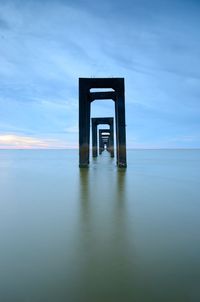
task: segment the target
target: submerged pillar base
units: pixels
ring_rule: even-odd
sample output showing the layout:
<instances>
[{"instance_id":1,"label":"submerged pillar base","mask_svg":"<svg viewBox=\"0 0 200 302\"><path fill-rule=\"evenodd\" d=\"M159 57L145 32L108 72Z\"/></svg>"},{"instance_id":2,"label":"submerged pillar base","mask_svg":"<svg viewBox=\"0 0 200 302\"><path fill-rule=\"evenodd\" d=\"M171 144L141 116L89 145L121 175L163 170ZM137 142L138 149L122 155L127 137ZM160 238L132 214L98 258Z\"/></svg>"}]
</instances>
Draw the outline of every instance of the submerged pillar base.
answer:
<instances>
[{"instance_id":1,"label":"submerged pillar base","mask_svg":"<svg viewBox=\"0 0 200 302\"><path fill-rule=\"evenodd\" d=\"M98 156L97 147L94 151L93 149L92 155L93 157L97 157Z\"/></svg>"},{"instance_id":2,"label":"submerged pillar base","mask_svg":"<svg viewBox=\"0 0 200 302\"><path fill-rule=\"evenodd\" d=\"M118 167L121 168L127 168L127 164L125 163L118 163Z\"/></svg>"},{"instance_id":3,"label":"submerged pillar base","mask_svg":"<svg viewBox=\"0 0 200 302\"><path fill-rule=\"evenodd\" d=\"M81 163L83 164L79 164L79 168L88 168L89 166L89 164L87 164Z\"/></svg>"}]
</instances>

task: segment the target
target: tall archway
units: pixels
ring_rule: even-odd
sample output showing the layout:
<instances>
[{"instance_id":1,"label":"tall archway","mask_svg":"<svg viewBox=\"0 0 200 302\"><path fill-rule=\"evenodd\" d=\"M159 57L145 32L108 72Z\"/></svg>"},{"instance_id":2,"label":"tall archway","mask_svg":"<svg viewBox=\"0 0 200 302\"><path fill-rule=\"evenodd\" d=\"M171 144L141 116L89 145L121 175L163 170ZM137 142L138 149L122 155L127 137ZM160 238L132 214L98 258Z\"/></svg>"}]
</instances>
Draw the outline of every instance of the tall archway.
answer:
<instances>
[{"instance_id":1,"label":"tall archway","mask_svg":"<svg viewBox=\"0 0 200 302\"><path fill-rule=\"evenodd\" d=\"M90 131L90 105L92 101L100 99L112 99L115 103L115 110L116 132L116 145L117 163L118 167L127 167L126 156L126 140L125 117L125 107L124 84L124 78L79 78L79 167L87 167L89 164L89 153ZM112 88L114 91L108 91L92 92L89 90L93 88Z\"/></svg>"}]
</instances>

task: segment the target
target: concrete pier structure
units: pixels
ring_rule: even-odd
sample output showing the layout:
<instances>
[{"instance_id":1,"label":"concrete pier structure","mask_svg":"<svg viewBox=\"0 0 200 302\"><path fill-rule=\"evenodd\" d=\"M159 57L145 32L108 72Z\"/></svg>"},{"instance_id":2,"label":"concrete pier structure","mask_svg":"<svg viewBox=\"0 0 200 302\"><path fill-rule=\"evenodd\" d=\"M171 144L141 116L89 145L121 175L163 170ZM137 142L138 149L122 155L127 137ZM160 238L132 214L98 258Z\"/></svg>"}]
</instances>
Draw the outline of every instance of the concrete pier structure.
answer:
<instances>
[{"instance_id":1,"label":"concrete pier structure","mask_svg":"<svg viewBox=\"0 0 200 302\"><path fill-rule=\"evenodd\" d=\"M105 150L105 145L108 152L108 140L106 139L100 138L100 148L99 153L100 151L99 155L100 154Z\"/></svg>"},{"instance_id":2,"label":"concrete pier structure","mask_svg":"<svg viewBox=\"0 0 200 302\"><path fill-rule=\"evenodd\" d=\"M97 129L98 125L109 125L110 129L109 128L111 136L110 139L110 147L111 157L114 157L114 136L113 131L114 133L114 129L113 125L114 121L112 117L98 117L96 118L92 118L92 153L93 157L97 157L98 154L97 149ZM104 130L106 130L105 128Z\"/></svg>"},{"instance_id":3,"label":"concrete pier structure","mask_svg":"<svg viewBox=\"0 0 200 302\"><path fill-rule=\"evenodd\" d=\"M126 142L125 107L124 84L124 78L79 78L79 167L87 167L89 163L89 154L90 132L90 113L91 103L95 100L110 99L115 102L115 110L116 132L116 145L117 163L118 167L127 167L126 156ZM113 90L111 91L91 92L91 88L110 88Z\"/></svg>"},{"instance_id":4,"label":"concrete pier structure","mask_svg":"<svg viewBox=\"0 0 200 302\"><path fill-rule=\"evenodd\" d=\"M98 154L101 154L105 149L106 146L106 149L109 153L108 148L109 150L109 138L107 137L100 137L100 141L99 139L100 143L100 148L99 152L101 152Z\"/></svg>"},{"instance_id":5,"label":"concrete pier structure","mask_svg":"<svg viewBox=\"0 0 200 302\"><path fill-rule=\"evenodd\" d=\"M104 152L104 147L103 143L106 142L106 147L107 151L111 153L111 151L112 150L113 152L114 150L113 148L111 149L110 146L110 129L99 129L99 154L101 154L103 150ZM113 154L113 155L111 154L112 158L114 155L114 151ZM112 140L113 142L113 139Z\"/></svg>"}]
</instances>

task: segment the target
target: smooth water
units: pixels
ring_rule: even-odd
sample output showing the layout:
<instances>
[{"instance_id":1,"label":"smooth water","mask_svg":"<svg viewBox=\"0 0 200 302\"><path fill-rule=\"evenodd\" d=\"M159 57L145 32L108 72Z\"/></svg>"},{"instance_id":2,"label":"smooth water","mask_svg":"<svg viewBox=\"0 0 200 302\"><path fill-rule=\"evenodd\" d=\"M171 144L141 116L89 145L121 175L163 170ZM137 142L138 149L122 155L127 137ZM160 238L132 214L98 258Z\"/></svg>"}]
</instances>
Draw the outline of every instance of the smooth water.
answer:
<instances>
[{"instance_id":1,"label":"smooth water","mask_svg":"<svg viewBox=\"0 0 200 302\"><path fill-rule=\"evenodd\" d=\"M115 165L115 159L111 159L106 150L97 160L91 160L90 169L78 169L78 150L26 150L6 151L0 150L0 301L5 302L133 302L153 302L200 301L200 150L140 150L128 152L128 169L119 171Z\"/></svg>"}]
</instances>

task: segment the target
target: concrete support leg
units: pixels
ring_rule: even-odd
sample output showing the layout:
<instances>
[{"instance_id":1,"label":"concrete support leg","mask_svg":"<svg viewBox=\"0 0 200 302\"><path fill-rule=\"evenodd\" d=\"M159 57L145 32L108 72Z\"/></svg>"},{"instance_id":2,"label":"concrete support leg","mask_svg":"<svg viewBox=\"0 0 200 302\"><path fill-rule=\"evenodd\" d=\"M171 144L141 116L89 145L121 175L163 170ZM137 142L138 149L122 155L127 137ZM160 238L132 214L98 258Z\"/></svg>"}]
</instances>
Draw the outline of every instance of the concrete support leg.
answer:
<instances>
[{"instance_id":1,"label":"concrete support leg","mask_svg":"<svg viewBox=\"0 0 200 302\"><path fill-rule=\"evenodd\" d=\"M119 157L119 143L118 128L118 114L117 110L118 110L117 102L115 100L115 120L116 134L115 132L116 136L116 163L118 167Z\"/></svg>"},{"instance_id":2,"label":"concrete support leg","mask_svg":"<svg viewBox=\"0 0 200 302\"><path fill-rule=\"evenodd\" d=\"M79 82L79 167L88 167L89 163L89 148L90 128L90 102L88 102L86 89L82 83L83 82Z\"/></svg>"},{"instance_id":3,"label":"concrete support leg","mask_svg":"<svg viewBox=\"0 0 200 302\"><path fill-rule=\"evenodd\" d=\"M127 167L126 154L126 133L125 114L125 109L124 90L124 84L119 91L117 96L116 107L116 112L117 116L116 123L117 146L118 162L118 167Z\"/></svg>"},{"instance_id":4,"label":"concrete support leg","mask_svg":"<svg viewBox=\"0 0 200 302\"><path fill-rule=\"evenodd\" d=\"M100 155L103 151L104 149L103 140L102 142L102 137L100 137L99 140L99 153Z\"/></svg>"},{"instance_id":5,"label":"concrete support leg","mask_svg":"<svg viewBox=\"0 0 200 302\"><path fill-rule=\"evenodd\" d=\"M109 145L109 150L112 158L113 156L114 158L114 130L113 123L111 123L110 126L110 130Z\"/></svg>"},{"instance_id":6,"label":"concrete support leg","mask_svg":"<svg viewBox=\"0 0 200 302\"><path fill-rule=\"evenodd\" d=\"M97 157L98 153L97 152L97 126L92 119L92 153L93 157Z\"/></svg>"}]
</instances>

